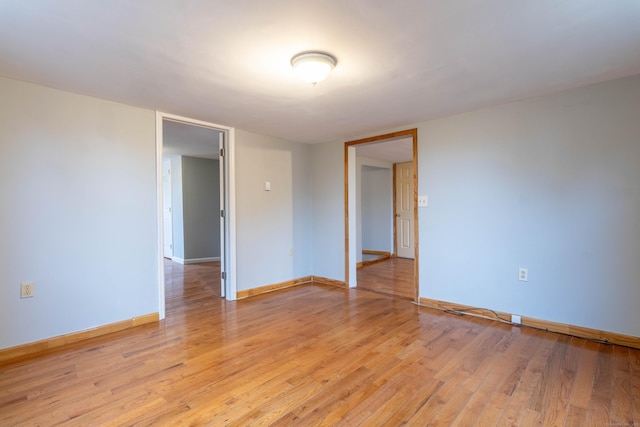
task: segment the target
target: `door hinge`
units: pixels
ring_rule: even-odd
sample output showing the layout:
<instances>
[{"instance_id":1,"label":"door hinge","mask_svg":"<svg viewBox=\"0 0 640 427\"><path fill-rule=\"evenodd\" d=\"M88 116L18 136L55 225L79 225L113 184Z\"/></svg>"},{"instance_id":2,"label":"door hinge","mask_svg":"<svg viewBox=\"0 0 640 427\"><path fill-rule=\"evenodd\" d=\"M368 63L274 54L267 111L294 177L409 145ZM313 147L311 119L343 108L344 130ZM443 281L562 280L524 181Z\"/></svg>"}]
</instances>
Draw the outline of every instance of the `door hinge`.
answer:
<instances>
[{"instance_id":1,"label":"door hinge","mask_svg":"<svg viewBox=\"0 0 640 427\"><path fill-rule=\"evenodd\" d=\"M224 157L224 149L221 148L220 151L220 157Z\"/></svg>"},{"instance_id":2,"label":"door hinge","mask_svg":"<svg viewBox=\"0 0 640 427\"><path fill-rule=\"evenodd\" d=\"M226 217L224 215L224 210L221 210L220 213L221 218L222 218Z\"/></svg>"},{"instance_id":3,"label":"door hinge","mask_svg":"<svg viewBox=\"0 0 640 427\"><path fill-rule=\"evenodd\" d=\"M226 274L225 272L221 272L221 280L225 280L226 278Z\"/></svg>"}]
</instances>

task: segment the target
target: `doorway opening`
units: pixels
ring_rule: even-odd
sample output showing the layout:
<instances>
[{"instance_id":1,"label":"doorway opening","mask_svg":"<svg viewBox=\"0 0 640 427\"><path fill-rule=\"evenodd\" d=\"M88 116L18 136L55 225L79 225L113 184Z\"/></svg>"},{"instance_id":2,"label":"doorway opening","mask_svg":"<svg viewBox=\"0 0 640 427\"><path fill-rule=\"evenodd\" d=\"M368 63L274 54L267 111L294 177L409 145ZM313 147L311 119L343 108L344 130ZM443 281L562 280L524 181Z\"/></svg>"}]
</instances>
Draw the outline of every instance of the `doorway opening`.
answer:
<instances>
[{"instance_id":1,"label":"doorway opening","mask_svg":"<svg viewBox=\"0 0 640 427\"><path fill-rule=\"evenodd\" d=\"M164 259L168 258L183 264L201 262L220 261L220 295L229 300L236 299L235 219L234 144L234 129L229 127L178 116L156 112L156 148L158 219L158 301L160 318L165 318L165 276ZM173 194L183 192L182 179L200 183L189 188L191 202L198 205L190 208L190 217L185 217L186 194ZM169 201L180 197L179 213L176 205ZM179 179L170 177L172 168L175 175L180 174ZM183 173L183 167L188 167L190 173ZM178 220L181 226L174 227ZM187 232L191 237L185 240Z\"/></svg>"},{"instance_id":2,"label":"doorway opening","mask_svg":"<svg viewBox=\"0 0 640 427\"><path fill-rule=\"evenodd\" d=\"M345 150L345 281L349 287L358 287L360 281L369 289L391 294L418 302L418 261L417 158L417 128L346 142Z\"/></svg>"}]
</instances>

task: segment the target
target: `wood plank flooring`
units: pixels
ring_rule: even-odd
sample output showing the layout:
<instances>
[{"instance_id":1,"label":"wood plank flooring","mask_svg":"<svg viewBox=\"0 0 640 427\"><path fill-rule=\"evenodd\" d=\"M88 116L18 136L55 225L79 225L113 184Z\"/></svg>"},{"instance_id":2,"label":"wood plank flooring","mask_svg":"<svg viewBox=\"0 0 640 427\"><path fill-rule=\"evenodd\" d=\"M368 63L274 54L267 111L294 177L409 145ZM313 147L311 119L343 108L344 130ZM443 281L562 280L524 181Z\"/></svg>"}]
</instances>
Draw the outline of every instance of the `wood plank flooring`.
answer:
<instances>
[{"instance_id":1,"label":"wood plank flooring","mask_svg":"<svg viewBox=\"0 0 640 427\"><path fill-rule=\"evenodd\" d=\"M462 317L417 306L411 302L371 292L315 285L305 285L229 303L219 298L218 267L214 264L183 266L167 262L167 320L79 343L29 359L0 366L0 426L177 425L245 426L250 425L437 426L640 426L640 351L527 328L521 328L468 316Z\"/></svg>"},{"instance_id":2,"label":"wood plank flooring","mask_svg":"<svg viewBox=\"0 0 640 427\"><path fill-rule=\"evenodd\" d=\"M372 291L409 300L414 301L416 296L416 288L414 284L414 260L402 258L391 258L386 260L365 266L357 270L357 288Z\"/></svg>"}]
</instances>

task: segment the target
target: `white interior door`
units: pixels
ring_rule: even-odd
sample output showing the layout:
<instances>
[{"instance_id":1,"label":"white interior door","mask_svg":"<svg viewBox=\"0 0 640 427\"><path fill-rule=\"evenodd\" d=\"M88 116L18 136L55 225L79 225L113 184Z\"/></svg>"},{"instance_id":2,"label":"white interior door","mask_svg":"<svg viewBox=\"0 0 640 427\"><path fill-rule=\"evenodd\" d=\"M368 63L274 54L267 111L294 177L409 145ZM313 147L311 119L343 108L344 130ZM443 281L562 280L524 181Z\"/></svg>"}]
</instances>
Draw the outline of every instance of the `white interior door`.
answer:
<instances>
[{"instance_id":1,"label":"white interior door","mask_svg":"<svg viewBox=\"0 0 640 427\"><path fill-rule=\"evenodd\" d=\"M163 160L163 185L162 189L163 195L163 224L164 246L163 253L165 258L172 258L173 254L172 225L172 204L171 181L171 163L169 159Z\"/></svg>"},{"instance_id":2,"label":"white interior door","mask_svg":"<svg viewBox=\"0 0 640 427\"><path fill-rule=\"evenodd\" d=\"M396 163L396 237L397 257L414 259L414 201L413 162Z\"/></svg>"}]
</instances>

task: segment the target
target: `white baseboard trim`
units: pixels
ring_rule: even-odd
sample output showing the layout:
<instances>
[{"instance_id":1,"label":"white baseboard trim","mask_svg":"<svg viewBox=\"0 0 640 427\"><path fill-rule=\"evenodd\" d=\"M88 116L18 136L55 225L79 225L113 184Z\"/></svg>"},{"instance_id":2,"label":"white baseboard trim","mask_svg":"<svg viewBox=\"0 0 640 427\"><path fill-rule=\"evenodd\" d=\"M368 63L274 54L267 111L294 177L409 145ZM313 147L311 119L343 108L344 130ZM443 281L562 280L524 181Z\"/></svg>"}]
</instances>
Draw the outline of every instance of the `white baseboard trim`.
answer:
<instances>
[{"instance_id":1,"label":"white baseboard trim","mask_svg":"<svg viewBox=\"0 0 640 427\"><path fill-rule=\"evenodd\" d=\"M200 263L211 262L220 261L220 257L197 258L189 259L184 259L176 257L172 257L171 260L178 263L183 264L189 264Z\"/></svg>"}]
</instances>

